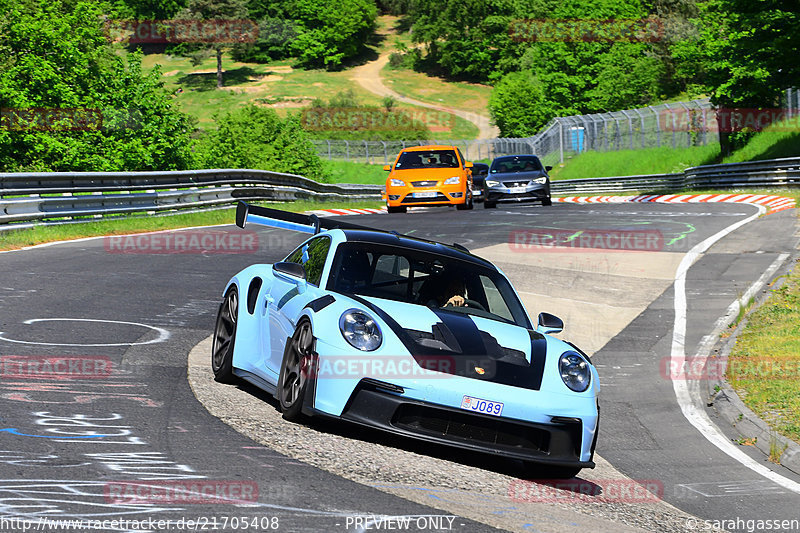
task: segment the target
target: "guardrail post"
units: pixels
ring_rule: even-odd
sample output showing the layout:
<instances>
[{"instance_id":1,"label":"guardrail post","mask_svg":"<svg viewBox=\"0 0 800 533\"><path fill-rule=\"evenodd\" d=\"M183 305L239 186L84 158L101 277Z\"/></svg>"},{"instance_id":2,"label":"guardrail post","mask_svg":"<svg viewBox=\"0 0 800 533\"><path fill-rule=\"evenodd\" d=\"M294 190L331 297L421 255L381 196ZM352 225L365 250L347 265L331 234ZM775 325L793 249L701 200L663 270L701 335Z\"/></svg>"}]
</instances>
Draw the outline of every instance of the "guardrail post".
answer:
<instances>
[{"instance_id":1,"label":"guardrail post","mask_svg":"<svg viewBox=\"0 0 800 533\"><path fill-rule=\"evenodd\" d=\"M636 112L640 119L641 129L642 140L641 145L642 143L642 148L646 148L645 130L646 128L644 120L644 117L637 108L632 111Z\"/></svg>"},{"instance_id":2,"label":"guardrail post","mask_svg":"<svg viewBox=\"0 0 800 533\"><path fill-rule=\"evenodd\" d=\"M692 133L690 125L690 122L694 120L691 119L693 118L688 107L682 102L678 103L683 107L686 112L687 116L687 147L691 147Z\"/></svg>"},{"instance_id":3,"label":"guardrail post","mask_svg":"<svg viewBox=\"0 0 800 533\"><path fill-rule=\"evenodd\" d=\"M652 106L648 106L653 113L655 118L656 134L656 143L657 147L661 147L661 137L660 118L658 112Z\"/></svg>"},{"instance_id":4,"label":"guardrail post","mask_svg":"<svg viewBox=\"0 0 800 533\"><path fill-rule=\"evenodd\" d=\"M630 149L633 150L634 148L634 144L632 122L632 117L625 111L627 110L623 110L621 111L627 119L628 120L630 143Z\"/></svg>"}]
</instances>

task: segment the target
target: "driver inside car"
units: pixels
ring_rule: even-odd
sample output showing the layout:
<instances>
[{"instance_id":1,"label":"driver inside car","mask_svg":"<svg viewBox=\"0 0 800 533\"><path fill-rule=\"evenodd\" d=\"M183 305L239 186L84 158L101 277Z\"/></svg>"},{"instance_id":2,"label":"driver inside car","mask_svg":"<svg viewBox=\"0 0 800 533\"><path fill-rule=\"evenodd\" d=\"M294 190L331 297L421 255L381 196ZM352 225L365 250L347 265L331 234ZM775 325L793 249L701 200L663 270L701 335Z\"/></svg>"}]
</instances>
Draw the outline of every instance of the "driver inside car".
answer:
<instances>
[{"instance_id":1,"label":"driver inside car","mask_svg":"<svg viewBox=\"0 0 800 533\"><path fill-rule=\"evenodd\" d=\"M461 307L466 305L466 290L464 282L460 277L455 277L450 279L446 286L446 290L442 292L438 300L440 307L451 306Z\"/></svg>"},{"instance_id":2,"label":"driver inside car","mask_svg":"<svg viewBox=\"0 0 800 533\"><path fill-rule=\"evenodd\" d=\"M452 306L461 307L466 305L466 288L464 280L461 276L447 273L432 274L424 284L419 294L419 301L430 307L439 307Z\"/></svg>"}]
</instances>

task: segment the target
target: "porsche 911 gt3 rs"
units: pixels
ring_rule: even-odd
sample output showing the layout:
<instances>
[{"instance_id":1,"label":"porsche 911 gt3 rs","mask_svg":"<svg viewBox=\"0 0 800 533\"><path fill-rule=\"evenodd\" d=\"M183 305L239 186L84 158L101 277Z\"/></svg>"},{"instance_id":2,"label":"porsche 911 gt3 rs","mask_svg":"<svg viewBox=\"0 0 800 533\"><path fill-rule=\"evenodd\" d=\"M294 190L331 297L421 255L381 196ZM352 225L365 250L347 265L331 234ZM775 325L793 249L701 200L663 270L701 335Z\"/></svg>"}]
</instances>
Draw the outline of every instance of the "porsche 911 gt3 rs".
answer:
<instances>
[{"instance_id":1,"label":"porsche 911 gt3 rs","mask_svg":"<svg viewBox=\"0 0 800 533\"><path fill-rule=\"evenodd\" d=\"M592 468L598 423L598 375L589 358L573 345L548 335L564 329L561 320L543 312L534 326L506 276L491 263L470 253L464 248L358 226L342 221L290 213L239 203L236 224L254 223L312 233L311 237L276 264L254 264L235 275L225 287L213 337L212 366L217 381L230 382L243 379L274 395L288 421L304 415L330 417L414 438L520 460L545 477L571 477L583 468Z\"/></svg>"}]
</instances>

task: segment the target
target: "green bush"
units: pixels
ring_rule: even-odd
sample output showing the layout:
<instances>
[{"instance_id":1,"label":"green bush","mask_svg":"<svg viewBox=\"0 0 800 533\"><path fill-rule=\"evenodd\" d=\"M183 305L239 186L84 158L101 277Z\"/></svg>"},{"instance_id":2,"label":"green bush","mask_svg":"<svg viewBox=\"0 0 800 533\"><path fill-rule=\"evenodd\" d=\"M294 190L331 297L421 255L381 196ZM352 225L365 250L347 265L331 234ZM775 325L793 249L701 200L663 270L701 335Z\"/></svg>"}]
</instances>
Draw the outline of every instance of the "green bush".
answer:
<instances>
[{"instance_id":1,"label":"green bush","mask_svg":"<svg viewBox=\"0 0 800 533\"><path fill-rule=\"evenodd\" d=\"M90 2L63 2L59 0L29 0L17 3L0 0L0 108L5 109L0 126L0 171L101 171L186 169L192 165L191 140L192 120L176 109L170 95L164 90L157 70L145 75L141 68L141 55L116 55L106 39L98 5Z\"/></svg>"},{"instance_id":2,"label":"green bush","mask_svg":"<svg viewBox=\"0 0 800 533\"><path fill-rule=\"evenodd\" d=\"M236 53L243 60L263 60L267 58L298 57L302 66L334 70L341 68L344 62L360 54L376 27L377 9L374 1L368 0L279 0L272 2L254 1L250 1L250 17L260 21L260 26L266 29L252 46L240 46Z\"/></svg>"},{"instance_id":3,"label":"green bush","mask_svg":"<svg viewBox=\"0 0 800 533\"><path fill-rule=\"evenodd\" d=\"M198 158L203 168L236 168L257 169L298 174L321 182L325 178L322 165L315 148L302 128L296 116L281 120L274 110L253 105L249 105L216 117L217 128L209 132L200 139L198 146Z\"/></svg>"}]
</instances>

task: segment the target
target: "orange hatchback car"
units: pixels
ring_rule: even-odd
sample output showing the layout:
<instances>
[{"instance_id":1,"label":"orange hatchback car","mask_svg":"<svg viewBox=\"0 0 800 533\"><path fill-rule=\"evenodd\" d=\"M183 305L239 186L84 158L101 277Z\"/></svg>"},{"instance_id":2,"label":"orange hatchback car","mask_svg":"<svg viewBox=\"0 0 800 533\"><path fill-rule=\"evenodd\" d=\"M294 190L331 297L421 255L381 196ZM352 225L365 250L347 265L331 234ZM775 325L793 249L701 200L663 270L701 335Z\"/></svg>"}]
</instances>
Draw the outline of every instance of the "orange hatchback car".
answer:
<instances>
[{"instance_id":1,"label":"orange hatchback car","mask_svg":"<svg viewBox=\"0 0 800 533\"><path fill-rule=\"evenodd\" d=\"M384 170L390 171L386 184L386 198L388 213L406 212L408 206L456 205L457 209L473 209L471 162L466 162L458 148L454 146L431 145L405 148L399 154L393 165L384 165Z\"/></svg>"}]
</instances>

